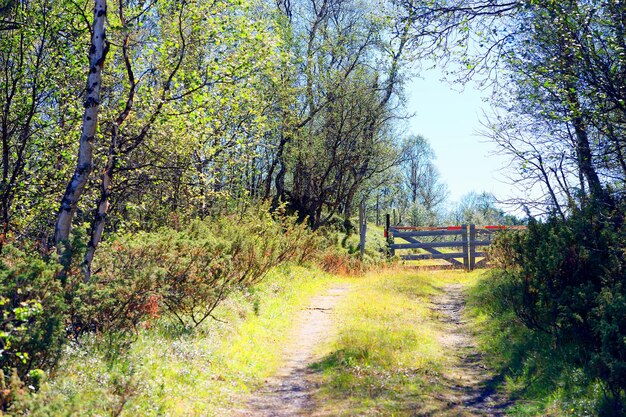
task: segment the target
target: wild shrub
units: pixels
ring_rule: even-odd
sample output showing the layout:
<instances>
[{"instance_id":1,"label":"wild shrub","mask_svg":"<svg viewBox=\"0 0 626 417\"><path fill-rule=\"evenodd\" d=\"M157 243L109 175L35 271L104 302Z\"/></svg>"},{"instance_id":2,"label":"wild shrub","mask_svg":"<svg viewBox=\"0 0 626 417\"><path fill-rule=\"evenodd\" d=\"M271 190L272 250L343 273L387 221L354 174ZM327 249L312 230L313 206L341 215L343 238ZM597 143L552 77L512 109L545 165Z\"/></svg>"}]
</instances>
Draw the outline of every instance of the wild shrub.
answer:
<instances>
[{"instance_id":1,"label":"wild shrub","mask_svg":"<svg viewBox=\"0 0 626 417\"><path fill-rule=\"evenodd\" d=\"M0 375L13 375L14 383L10 386L20 386L20 401L15 400L18 393L11 388L0 390L0 408L30 403L29 386L38 387L43 374L39 369L51 370L58 361L64 344L69 340L81 344L83 333L96 333L105 353L114 355L131 343L140 324L146 326L164 314L174 315L185 328L197 326L210 317L217 306L231 293L258 283L272 267L287 262L301 263L314 258L320 245L320 237L279 209L272 214L266 207L256 207L237 215L202 221L198 220L176 228L163 228L157 231L118 236L102 244L95 260L91 280L84 283L80 263L84 247L73 243L72 262L65 262L65 269L56 258L47 260L33 251L21 250L5 245L0 263L0 308L3 317L0 330ZM73 234L78 236L85 231L77 227Z\"/></svg>"},{"instance_id":2,"label":"wild shrub","mask_svg":"<svg viewBox=\"0 0 626 417\"><path fill-rule=\"evenodd\" d=\"M344 275L358 275L364 273L367 268L366 264L356 256L334 248L329 248L319 254L317 262L323 270L331 274Z\"/></svg>"},{"instance_id":3,"label":"wild shrub","mask_svg":"<svg viewBox=\"0 0 626 417\"><path fill-rule=\"evenodd\" d=\"M160 298L159 279L160 272L158 263L162 248L162 240L159 234L138 233L119 237L102 245L95 264L94 273L90 282L76 284L70 317L72 334L77 337L86 332L94 332L110 334L114 332L123 333L135 331L138 324L150 317L157 317L159 309L154 307L154 300Z\"/></svg>"},{"instance_id":4,"label":"wild shrub","mask_svg":"<svg viewBox=\"0 0 626 417\"><path fill-rule=\"evenodd\" d=\"M315 235L308 231L304 224L297 224L295 218L285 216L280 212L273 215L262 207L249 211L238 217L227 217L211 222L195 222L187 229L172 237L169 246L181 251L176 256L178 262L169 262L164 268L162 287L166 289L164 293L164 303L183 325L186 319L196 326L211 316L216 307L231 291L246 288L261 281L272 267L289 261L302 262L310 258L314 251L316 243Z\"/></svg>"},{"instance_id":5,"label":"wild shrub","mask_svg":"<svg viewBox=\"0 0 626 417\"><path fill-rule=\"evenodd\" d=\"M57 362L65 337L65 322L66 306L60 281L56 278L59 268L57 261L46 261L34 251L23 251L11 246L4 246L3 257L0 261L0 307L2 318L0 333L0 368L4 375L12 375L15 368L19 377L29 380L29 374L40 368L48 369Z\"/></svg>"},{"instance_id":6,"label":"wild shrub","mask_svg":"<svg viewBox=\"0 0 626 417\"><path fill-rule=\"evenodd\" d=\"M94 276L92 282L82 287L79 295L84 306L76 317L76 326L88 330L100 329L104 331L134 329L140 322L156 317L166 311L174 315L184 327L197 326L210 317L217 306L232 292L258 283L272 267L289 261L302 262L312 258L320 239L292 217L287 216L280 210L272 214L264 207L257 207L238 215L203 221L198 220L178 229L165 228L155 232L120 236L104 246L94 264Z\"/></svg>"},{"instance_id":7,"label":"wild shrub","mask_svg":"<svg viewBox=\"0 0 626 417\"><path fill-rule=\"evenodd\" d=\"M623 398L626 387L626 230L616 216L601 207L589 204L564 220L552 215L545 222L531 221L527 231L506 233L497 238L492 250L492 257L497 267L485 283L483 306L493 314L504 315L511 313L530 332L524 336L537 342L527 346L516 360L529 364L528 359L547 354L554 363L550 367L557 371L552 382L556 383L560 373L577 369L584 373L586 381L599 381L605 389L605 415L621 415L623 411Z\"/></svg>"}]
</instances>

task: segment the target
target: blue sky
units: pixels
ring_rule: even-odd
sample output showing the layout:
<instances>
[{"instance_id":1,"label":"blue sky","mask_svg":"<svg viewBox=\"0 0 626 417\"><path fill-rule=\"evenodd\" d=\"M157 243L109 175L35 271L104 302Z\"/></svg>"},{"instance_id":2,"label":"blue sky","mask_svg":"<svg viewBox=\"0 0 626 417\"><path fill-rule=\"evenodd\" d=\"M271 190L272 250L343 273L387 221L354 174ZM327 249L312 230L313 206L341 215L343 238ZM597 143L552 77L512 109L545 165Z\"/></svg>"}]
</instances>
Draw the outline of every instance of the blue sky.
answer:
<instances>
[{"instance_id":1,"label":"blue sky","mask_svg":"<svg viewBox=\"0 0 626 417\"><path fill-rule=\"evenodd\" d=\"M513 194L512 186L506 183L500 168L508 166L508 158L492 154L496 149L495 145L477 134L482 128L480 122L484 110L489 112L489 105L481 99L486 93L478 91L474 83L468 83L462 91L460 85L453 85L441 80L442 76L438 68L425 71L406 85L407 101L407 111L414 114L409 122L407 133L420 134L428 139L435 152L437 158L435 162L440 172L442 180L447 184L450 193L449 198L450 202L458 201L463 195L471 191L486 191L494 193L498 199L505 199Z\"/></svg>"}]
</instances>

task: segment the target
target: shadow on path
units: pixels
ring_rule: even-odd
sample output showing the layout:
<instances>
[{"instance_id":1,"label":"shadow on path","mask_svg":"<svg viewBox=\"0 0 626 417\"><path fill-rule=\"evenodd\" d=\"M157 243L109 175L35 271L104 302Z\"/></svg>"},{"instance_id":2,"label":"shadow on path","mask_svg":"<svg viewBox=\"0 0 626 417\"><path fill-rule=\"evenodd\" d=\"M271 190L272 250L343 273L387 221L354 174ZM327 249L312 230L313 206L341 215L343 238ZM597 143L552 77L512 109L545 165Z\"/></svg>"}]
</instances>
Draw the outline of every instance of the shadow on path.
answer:
<instances>
[{"instance_id":1,"label":"shadow on path","mask_svg":"<svg viewBox=\"0 0 626 417\"><path fill-rule=\"evenodd\" d=\"M453 284L442 288L444 293L432 299L430 308L436 320L440 323L442 330L439 342L452 358L452 365L444 371L440 381L445 388L434 397L444 405L437 410L427 414L434 416L442 415L465 416L490 416L497 417L504 416L506 409L513 403L498 394L496 389L503 381L503 375L494 375L492 371L486 368L482 356L478 351L474 340L463 317L465 306L465 298L463 294L463 286L459 284Z\"/></svg>"}]
</instances>

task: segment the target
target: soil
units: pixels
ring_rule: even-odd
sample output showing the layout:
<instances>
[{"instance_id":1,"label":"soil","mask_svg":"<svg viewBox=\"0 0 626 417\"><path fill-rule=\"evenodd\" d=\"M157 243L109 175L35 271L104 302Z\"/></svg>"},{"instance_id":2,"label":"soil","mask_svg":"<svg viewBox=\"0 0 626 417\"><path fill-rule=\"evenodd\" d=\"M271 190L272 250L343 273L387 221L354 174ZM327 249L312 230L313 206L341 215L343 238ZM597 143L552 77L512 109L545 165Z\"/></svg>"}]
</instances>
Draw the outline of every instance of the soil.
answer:
<instances>
[{"instance_id":1,"label":"soil","mask_svg":"<svg viewBox=\"0 0 626 417\"><path fill-rule=\"evenodd\" d=\"M440 340L442 347L449 353L452 363L443 373L441 380L445 388L435 395L438 402L445 405L438 412L431 415L452 416L486 416L499 417L505 415L505 410L512 404L496 393L495 386L501 382L502 377L495 374L485 366L482 356L478 351L467 323L463 318L463 313L465 306L465 298L462 285L455 284L444 287L444 293L432 299L430 307L435 318L439 323L442 329Z\"/></svg>"},{"instance_id":2,"label":"soil","mask_svg":"<svg viewBox=\"0 0 626 417\"><path fill-rule=\"evenodd\" d=\"M295 321L294 331L283 350L284 364L277 375L266 381L265 387L254 394L244 410L240 410L231 414L240 417L269 417L306 416L310 414L315 407L310 394L314 389L313 375L314 371L308 367L322 357L318 352L320 345L325 344L332 340L336 334L337 328L334 311L339 302L345 297L350 289L349 285L345 284L333 287L324 294L313 298L307 308L301 311Z\"/></svg>"}]
</instances>

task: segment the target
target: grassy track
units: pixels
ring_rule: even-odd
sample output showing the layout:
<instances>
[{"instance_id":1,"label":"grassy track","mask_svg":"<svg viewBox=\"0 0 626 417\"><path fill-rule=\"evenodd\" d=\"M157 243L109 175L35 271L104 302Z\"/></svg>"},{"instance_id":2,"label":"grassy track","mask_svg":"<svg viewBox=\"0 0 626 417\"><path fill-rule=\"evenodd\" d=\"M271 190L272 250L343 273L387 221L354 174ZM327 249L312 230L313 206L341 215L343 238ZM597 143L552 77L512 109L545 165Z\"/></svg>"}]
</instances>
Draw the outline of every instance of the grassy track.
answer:
<instances>
[{"instance_id":1,"label":"grassy track","mask_svg":"<svg viewBox=\"0 0 626 417\"><path fill-rule=\"evenodd\" d=\"M471 285L478 279L480 272L470 274L454 271L442 271L417 273L413 271L390 271L379 274L370 274L360 281L357 288L341 307L338 316L343 317L338 337L331 354L313 366L322 371L318 382L321 387L316 394L316 401L319 407L316 416L391 416L440 415L448 404L442 404L449 395L450 386L442 381L444 370L453 365L454 359L441 347L442 330L436 321L429 306L429 300L441 292L442 287L451 284Z\"/></svg>"},{"instance_id":2,"label":"grassy track","mask_svg":"<svg viewBox=\"0 0 626 417\"><path fill-rule=\"evenodd\" d=\"M101 416L114 415L121 407L123 416L224 416L231 409L240 408L247 394L261 387L267 378L278 373L281 367L281 350L294 326L293 319L307 304L312 296L326 292L331 287L350 280L351 291L336 309L338 336L332 341L321 341L317 349L321 360L314 364L319 389L312 393L316 410L311 414L322 416L391 416L432 415L433 410L441 410L450 386L441 380L453 360L441 345L442 328L433 317L431 301L447 285L455 283L470 286L477 280L480 273L468 274L454 271L420 272L401 269L369 274L360 278L343 278L304 268L284 268L272 272L272 276L252 292L235 296L223 305L217 315L223 322L213 321L197 331L182 333L163 323L148 331L139 330L135 343L128 350L120 349L113 339L107 348L102 340L84 342L68 354L59 374L48 385L47 415Z\"/></svg>"}]
</instances>

